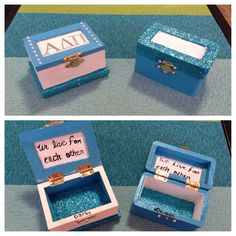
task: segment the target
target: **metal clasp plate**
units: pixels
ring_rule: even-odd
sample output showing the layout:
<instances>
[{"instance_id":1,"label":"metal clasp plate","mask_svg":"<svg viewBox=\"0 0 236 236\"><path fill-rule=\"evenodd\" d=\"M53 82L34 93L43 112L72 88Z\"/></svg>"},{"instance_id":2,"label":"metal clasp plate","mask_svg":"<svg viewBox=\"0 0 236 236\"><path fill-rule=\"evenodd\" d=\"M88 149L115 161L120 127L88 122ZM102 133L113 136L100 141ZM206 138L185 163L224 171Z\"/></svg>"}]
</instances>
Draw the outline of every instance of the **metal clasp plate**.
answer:
<instances>
[{"instance_id":1,"label":"metal clasp plate","mask_svg":"<svg viewBox=\"0 0 236 236\"><path fill-rule=\"evenodd\" d=\"M68 56L64 58L64 63L66 68L76 67L80 65L85 59L83 58L83 54L81 53L76 53L78 54L73 54Z\"/></svg>"},{"instance_id":2,"label":"metal clasp plate","mask_svg":"<svg viewBox=\"0 0 236 236\"><path fill-rule=\"evenodd\" d=\"M176 73L176 69L178 69L173 65L175 64L169 63L171 62L159 60L158 63L157 67L161 69L162 69L163 73L166 74L170 73L174 74Z\"/></svg>"},{"instance_id":3,"label":"metal clasp plate","mask_svg":"<svg viewBox=\"0 0 236 236\"><path fill-rule=\"evenodd\" d=\"M82 176L86 176L91 175L94 173L94 169L93 169L92 165L88 164L84 164L86 165L80 166L78 167L77 170Z\"/></svg>"},{"instance_id":4,"label":"metal clasp plate","mask_svg":"<svg viewBox=\"0 0 236 236\"><path fill-rule=\"evenodd\" d=\"M51 175L48 175L48 179L51 185L52 186L64 183L64 176L61 172L57 172Z\"/></svg>"}]
</instances>

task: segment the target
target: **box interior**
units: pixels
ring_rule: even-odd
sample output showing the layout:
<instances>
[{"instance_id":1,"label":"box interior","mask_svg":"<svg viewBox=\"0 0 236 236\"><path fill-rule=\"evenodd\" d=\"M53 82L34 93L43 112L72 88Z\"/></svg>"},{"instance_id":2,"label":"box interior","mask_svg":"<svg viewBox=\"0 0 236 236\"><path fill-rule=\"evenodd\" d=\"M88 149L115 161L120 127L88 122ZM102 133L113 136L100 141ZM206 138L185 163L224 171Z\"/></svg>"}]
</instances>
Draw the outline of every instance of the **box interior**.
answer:
<instances>
[{"instance_id":1,"label":"box interior","mask_svg":"<svg viewBox=\"0 0 236 236\"><path fill-rule=\"evenodd\" d=\"M203 193L194 191L187 189L183 186L162 181L149 176L145 176L143 186L141 190L140 196L138 200L138 205L149 210L157 212L157 209L163 213L161 214L167 214L172 216L177 219L193 220L200 221L201 217L205 198Z\"/></svg>"},{"instance_id":2,"label":"box interior","mask_svg":"<svg viewBox=\"0 0 236 236\"><path fill-rule=\"evenodd\" d=\"M111 202L111 201L105 187L99 172L97 172L92 175L74 179L69 181L67 181L62 184L53 187L49 186L50 187L45 188L45 191L47 198L53 221L57 221L64 218L77 214L81 212L90 210L94 208L102 206Z\"/></svg>"}]
</instances>

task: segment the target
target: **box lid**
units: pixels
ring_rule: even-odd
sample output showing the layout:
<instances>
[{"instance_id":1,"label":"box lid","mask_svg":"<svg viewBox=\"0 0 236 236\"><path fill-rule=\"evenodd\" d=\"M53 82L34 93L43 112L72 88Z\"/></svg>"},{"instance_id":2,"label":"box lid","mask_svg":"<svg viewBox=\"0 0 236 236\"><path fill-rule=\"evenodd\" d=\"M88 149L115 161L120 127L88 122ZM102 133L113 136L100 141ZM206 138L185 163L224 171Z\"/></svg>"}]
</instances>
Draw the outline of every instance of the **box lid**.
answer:
<instances>
[{"instance_id":1,"label":"box lid","mask_svg":"<svg viewBox=\"0 0 236 236\"><path fill-rule=\"evenodd\" d=\"M217 55L219 48L217 44L205 39L177 30L177 29L162 25L158 23L154 23L151 27L146 30L140 37L137 44L137 53L157 62L157 67L160 67L163 62L167 62L171 63L174 68L176 73L180 70L189 73L199 75L204 75L208 72L212 65Z\"/></svg>"},{"instance_id":2,"label":"box lid","mask_svg":"<svg viewBox=\"0 0 236 236\"><path fill-rule=\"evenodd\" d=\"M48 181L48 176L60 172L65 176L76 172L78 166L89 164L96 167L101 165L100 155L95 136L91 122L83 121L65 121L57 124L53 123L53 126L49 125L49 126L25 132L19 134L21 144L35 176L37 183Z\"/></svg>"},{"instance_id":3,"label":"box lid","mask_svg":"<svg viewBox=\"0 0 236 236\"><path fill-rule=\"evenodd\" d=\"M76 53L80 53L85 56L101 50L105 48L102 42L89 26L86 22L81 22L67 26L49 31L37 34L32 36L28 36L23 39L24 45L31 60L34 66L37 71L41 70L63 63L65 58Z\"/></svg>"},{"instance_id":4,"label":"box lid","mask_svg":"<svg viewBox=\"0 0 236 236\"><path fill-rule=\"evenodd\" d=\"M209 190L213 185L213 181L215 170L216 162L214 158L197 153L167 144L157 141L153 143L146 164L146 170L152 173L161 173L162 176L166 176L170 179L186 183L190 181L193 183L198 183L200 184L199 188Z\"/></svg>"}]
</instances>

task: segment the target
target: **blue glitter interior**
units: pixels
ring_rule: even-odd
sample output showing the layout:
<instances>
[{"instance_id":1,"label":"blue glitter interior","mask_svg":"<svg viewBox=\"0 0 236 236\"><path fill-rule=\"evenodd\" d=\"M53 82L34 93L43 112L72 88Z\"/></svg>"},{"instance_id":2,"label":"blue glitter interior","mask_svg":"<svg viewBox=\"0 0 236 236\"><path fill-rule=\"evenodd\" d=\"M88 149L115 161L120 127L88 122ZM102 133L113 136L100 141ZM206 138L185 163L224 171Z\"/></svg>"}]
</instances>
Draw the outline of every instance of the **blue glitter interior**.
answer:
<instances>
[{"instance_id":1,"label":"blue glitter interior","mask_svg":"<svg viewBox=\"0 0 236 236\"><path fill-rule=\"evenodd\" d=\"M140 37L138 41L137 48L137 52L141 55L145 56L152 60L158 61L159 60L165 60L169 61L174 64L177 68L177 70L182 70L188 73L198 75L203 75L207 74L213 63L216 58L217 54L219 50L219 46L217 44L210 41L206 39L203 39L197 36L192 35L167 26L164 26L158 23L154 23L151 27L146 30ZM167 33L185 40L191 42L192 42L207 48L206 52L202 59L198 59L187 55L177 51L171 49L159 44L152 42L151 40L154 36L159 31Z\"/></svg>"},{"instance_id":2,"label":"blue glitter interior","mask_svg":"<svg viewBox=\"0 0 236 236\"><path fill-rule=\"evenodd\" d=\"M150 190L152 189L143 188L138 204L144 208L154 211L157 211L154 209L159 208L162 212L166 212L176 218L176 217L187 218L191 218L193 217L194 207L194 203L165 194L158 191Z\"/></svg>"},{"instance_id":3,"label":"blue glitter interior","mask_svg":"<svg viewBox=\"0 0 236 236\"><path fill-rule=\"evenodd\" d=\"M111 202L102 180L100 175L97 171L96 173L90 176L75 179L68 181L63 184L52 187L45 188L45 191L47 196L48 202L51 211L53 222L70 216L85 211L107 204Z\"/></svg>"}]
</instances>

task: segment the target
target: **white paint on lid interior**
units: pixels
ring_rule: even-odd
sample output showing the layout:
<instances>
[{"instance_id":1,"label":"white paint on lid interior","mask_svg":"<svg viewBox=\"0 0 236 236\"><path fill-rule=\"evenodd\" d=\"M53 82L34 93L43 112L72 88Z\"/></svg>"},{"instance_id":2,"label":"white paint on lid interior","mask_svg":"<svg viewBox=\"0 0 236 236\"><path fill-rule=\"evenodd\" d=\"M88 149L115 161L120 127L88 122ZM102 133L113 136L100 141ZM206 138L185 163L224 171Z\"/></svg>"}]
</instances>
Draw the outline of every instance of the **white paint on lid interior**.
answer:
<instances>
[{"instance_id":1,"label":"white paint on lid interior","mask_svg":"<svg viewBox=\"0 0 236 236\"><path fill-rule=\"evenodd\" d=\"M203 59L201 58L205 55L207 48L199 45L195 43L190 42L177 37L170 34L159 31L155 35L151 40L151 42L159 44L171 49L195 58L198 59Z\"/></svg>"}]
</instances>

